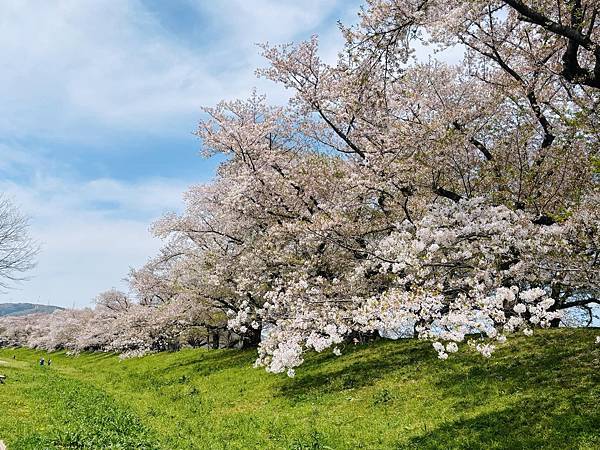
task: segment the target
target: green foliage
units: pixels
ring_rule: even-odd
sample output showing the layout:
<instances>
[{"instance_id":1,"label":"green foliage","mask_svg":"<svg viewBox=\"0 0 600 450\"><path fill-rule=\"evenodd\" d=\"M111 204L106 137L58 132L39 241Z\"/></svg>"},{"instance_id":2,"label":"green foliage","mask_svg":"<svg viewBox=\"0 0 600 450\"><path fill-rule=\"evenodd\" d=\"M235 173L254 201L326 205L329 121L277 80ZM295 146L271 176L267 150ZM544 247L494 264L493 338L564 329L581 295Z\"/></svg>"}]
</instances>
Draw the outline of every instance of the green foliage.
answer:
<instances>
[{"instance_id":1,"label":"green foliage","mask_svg":"<svg viewBox=\"0 0 600 450\"><path fill-rule=\"evenodd\" d=\"M414 341L380 341L367 345L349 346L340 358L329 354L312 355L292 379L250 367L255 356L253 351L220 350L216 351L194 350L159 354L120 362L115 355L93 354L70 357L60 353L52 354L52 367L38 367L35 361L43 354L28 350L0 350L0 372L8 376L7 383L0 386L0 436L11 450L76 448L147 449L349 449L454 448L485 449L544 448L562 449L600 448L598 400L600 396L600 346L593 343L598 330L558 330L538 331L532 338L510 341L489 360L471 353L466 346L445 362L439 361L429 343Z\"/></svg>"},{"instance_id":2,"label":"green foliage","mask_svg":"<svg viewBox=\"0 0 600 450\"><path fill-rule=\"evenodd\" d=\"M600 157L592 157L591 160L592 165L592 169L593 173L597 175L600 174Z\"/></svg>"}]
</instances>

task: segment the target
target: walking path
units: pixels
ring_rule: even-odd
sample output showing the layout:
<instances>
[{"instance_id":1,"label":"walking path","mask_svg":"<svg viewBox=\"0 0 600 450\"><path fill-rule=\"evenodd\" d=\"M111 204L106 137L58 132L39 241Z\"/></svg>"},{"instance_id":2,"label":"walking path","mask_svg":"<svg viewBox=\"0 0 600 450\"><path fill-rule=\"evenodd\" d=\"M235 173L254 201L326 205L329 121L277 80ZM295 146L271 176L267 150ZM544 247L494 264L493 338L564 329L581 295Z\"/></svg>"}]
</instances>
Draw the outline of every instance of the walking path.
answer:
<instances>
[{"instance_id":1,"label":"walking path","mask_svg":"<svg viewBox=\"0 0 600 450\"><path fill-rule=\"evenodd\" d=\"M6 450L6 447L4 443L2 443L4 442L0 440L0 450Z\"/></svg>"}]
</instances>

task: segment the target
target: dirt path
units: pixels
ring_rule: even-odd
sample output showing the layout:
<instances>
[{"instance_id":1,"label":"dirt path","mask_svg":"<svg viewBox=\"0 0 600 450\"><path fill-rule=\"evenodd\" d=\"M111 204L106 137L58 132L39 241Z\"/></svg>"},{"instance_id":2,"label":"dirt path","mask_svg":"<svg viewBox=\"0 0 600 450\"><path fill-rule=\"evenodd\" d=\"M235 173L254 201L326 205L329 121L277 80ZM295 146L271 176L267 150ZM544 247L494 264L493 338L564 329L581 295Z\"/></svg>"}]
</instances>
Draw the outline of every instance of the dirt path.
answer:
<instances>
[{"instance_id":1,"label":"dirt path","mask_svg":"<svg viewBox=\"0 0 600 450\"><path fill-rule=\"evenodd\" d=\"M4 443L2 443L4 442L0 440L0 450L6 450L6 447Z\"/></svg>"}]
</instances>

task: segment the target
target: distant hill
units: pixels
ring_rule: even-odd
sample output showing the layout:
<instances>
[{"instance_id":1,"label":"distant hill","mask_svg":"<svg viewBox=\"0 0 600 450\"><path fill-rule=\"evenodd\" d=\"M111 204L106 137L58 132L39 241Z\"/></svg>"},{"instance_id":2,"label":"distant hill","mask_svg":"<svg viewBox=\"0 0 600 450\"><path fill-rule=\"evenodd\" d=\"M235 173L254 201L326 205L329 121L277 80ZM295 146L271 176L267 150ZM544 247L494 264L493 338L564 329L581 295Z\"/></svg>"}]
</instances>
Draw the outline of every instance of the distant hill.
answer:
<instances>
[{"instance_id":1,"label":"distant hill","mask_svg":"<svg viewBox=\"0 0 600 450\"><path fill-rule=\"evenodd\" d=\"M0 316L20 316L37 313L51 313L57 310L61 310L65 308L54 306L50 306L27 303L0 303Z\"/></svg>"}]
</instances>

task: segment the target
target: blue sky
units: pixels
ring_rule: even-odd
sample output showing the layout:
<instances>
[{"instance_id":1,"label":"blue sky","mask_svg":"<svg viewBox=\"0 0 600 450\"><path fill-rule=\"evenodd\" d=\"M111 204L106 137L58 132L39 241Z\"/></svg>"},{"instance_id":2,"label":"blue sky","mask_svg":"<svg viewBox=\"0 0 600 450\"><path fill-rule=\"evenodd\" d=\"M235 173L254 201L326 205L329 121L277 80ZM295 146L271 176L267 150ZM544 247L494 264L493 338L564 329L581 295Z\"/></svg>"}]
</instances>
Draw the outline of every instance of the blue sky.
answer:
<instances>
[{"instance_id":1,"label":"blue sky","mask_svg":"<svg viewBox=\"0 0 600 450\"><path fill-rule=\"evenodd\" d=\"M0 57L4 62L0 77L0 191L16 202L31 219L32 235L43 247L31 280L0 296L0 302L29 301L69 306L87 306L98 292L111 287L123 288L122 279L130 267L142 265L161 245L147 233L150 223L164 213L181 208L181 194L190 184L210 181L217 163L198 156L199 142L192 134L201 115L200 108L225 99L246 98L254 87L267 94L273 103L285 103L287 93L279 87L254 77L255 68L265 64L255 44L261 42L280 43L303 40L316 33L320 35L324 59L333 61L342 41L335 22L354 23L359 0L325 0L133 0L39 1L7 0L0 16Z\"/></svg>"}]
</instances>

